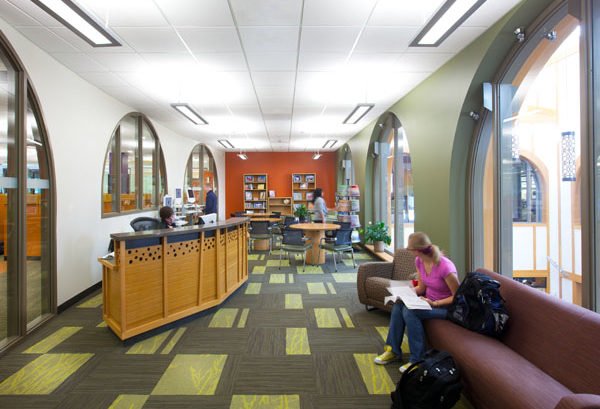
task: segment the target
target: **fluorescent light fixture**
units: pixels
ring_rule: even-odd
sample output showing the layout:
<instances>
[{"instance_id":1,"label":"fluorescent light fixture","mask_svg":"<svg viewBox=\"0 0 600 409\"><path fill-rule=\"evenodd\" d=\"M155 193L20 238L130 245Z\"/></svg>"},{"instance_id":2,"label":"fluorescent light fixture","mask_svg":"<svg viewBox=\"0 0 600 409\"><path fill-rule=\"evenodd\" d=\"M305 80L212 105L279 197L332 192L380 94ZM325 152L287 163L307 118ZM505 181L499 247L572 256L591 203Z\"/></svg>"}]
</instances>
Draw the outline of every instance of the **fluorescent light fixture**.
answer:
<instances>
[{"instance_id":1,"label":"fluorescent light fixture","mask_svg":"<svg viewBox=\"0 0 600 409\"><path fill-rule=\"evenodd\" d=\"M314 160L315 160L319 159L322 155L319 153L315 153L312 158Z\"/></svg>"},{"instance_id":2,"label":"fluorescent light fixture","mask_svg":"<svg viewBox=\"0 0 600 409\"><path fill-rule=\"evenodd\" d=\"M248 159L247 155L243 154L245 153L240 153L236 155L238 156L238 157L243 160L247 160Z\"/></svg>"},{"instance_id":3,"label":"fluorescent light fixture","mask_svg":"<svg viewBox=\"0 0 600 409\"><path fill-rule=\"evenodd\" d=\"M375 105L371 103L364 103L362 104L358 104L343 122L345 124L355 124L361 120Z\"/></svg>"},{"instance_id":4,"label":"fluorescent light fixture","mask_svg":"<svg viewBox=\"0 0 600 409\"><path fill-rule=\"evenodd\" d=\"M221 139L223 140L218 140L218 143L222 145L224 148L229 149L233 149L234 147L231 142L225 139Z\"/></svg>"},{"instance_id":5,"label":"fluorescent light fixture","mask_svg":"<svg viewBox=\"0 0 600 409\"><path fill-rule=\"evenodd\" d=\"M447 0L436 13L412 42L409 46L416 47L437 47L469 17L487 0Z\"/></svg>"},{"instance_id":6,"label":"fluorescent light fixture","mask_svg":"<svg viewBox=\"0 0 600 409\"><path fill-rule=\"evenodd\" d=\"M193 110L189 104L185 103L174 103L170 105L178 111L192 122L197 125L205 125L209 123L201 117L198 113Z\"/></svg>"},{"instance_id":7,"label":"fluorescent light fixture","mask_svg":"<svg viewBox=\"0 0 600 409\"><path fill-rule=\"evenodd\" d=\"M333 148L333 147L337 142L337 140L331 139L330 139L326 141L322 147L322 149Z\"/></svg>"},{"instance_id":8,"label":"fluorescent light fixture","mask_svg":"<svg viewBox=\"0 0 600 409\"><path fill-rule=\"evenodd\" d=\"M101 47L122 46L116 35L112 33L101 23L82 9L78 4L71 0L31 0L37 5L76 34L93 47Z\"/></svg>"}]
</instances>

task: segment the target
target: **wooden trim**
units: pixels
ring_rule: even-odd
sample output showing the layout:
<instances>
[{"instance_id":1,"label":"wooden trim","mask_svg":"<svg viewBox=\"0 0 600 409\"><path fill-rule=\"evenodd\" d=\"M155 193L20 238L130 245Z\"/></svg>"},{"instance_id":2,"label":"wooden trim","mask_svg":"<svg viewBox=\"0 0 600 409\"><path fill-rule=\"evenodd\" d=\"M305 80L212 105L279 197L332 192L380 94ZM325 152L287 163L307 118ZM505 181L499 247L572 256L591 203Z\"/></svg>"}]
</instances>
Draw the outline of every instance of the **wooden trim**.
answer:
<instances>
[{"instance_id":1,"label":"wooden trim","mask_svg":"<svg viewBox=\"0 0 600 409\"><path fill-rule=\"evenodd\" d=\"M127 307L126 298L126 290L125 281L126 273L125 275L126 265L126 244L123 240L119 244L119 264L121 269L120 280L120 289L121 309L120 328L123 332L127 330L126 319L126 305Z\"/></svg>"},{"instance_id":2,"label":"wooden trim","mask_svg":"<svg viewBox=\"0 0 600 409\"><path fill-rule=\"evenodd\" d=\"M217 298L221 298L224 291L224 286L223 282L220 278L219 271L219 262L220 264L219 257L221 252L220 247L221 230L219 227L215 232L215 266L214 270L215 274L215 278L217 283ZM227 272L225 268L224 273L225 281L226 283L226 276Z\"/></svg>"},{"instance_id":3,"label":"wooden trim","mask_svg":"<svg viewBox=\"0 0 600 409\"><path fill-rule=\"evenodd\" d=\"M163 273L162 277L163 281L163 317L167 317L169 315L168 302L168 270L167 255L168 241L168 237L163 237L161 241L162 241L162 267Z\"/></svg>"},{"instance_id":4,"label":"wooden trim","mask_svg":"<svg viewBox=\"0 0 600 409\"><path fill-rule=\"evenodd\" d=\"M198 306L202 304L202 279L204 271L204 258L203 254L204 250L204 232L200 232L199 254L198 277L198 291L197 304Z\"/></svg>"},{"instance_id":5,"label":"wooden trim","mask_svg":"<svg viewBox=\"0 0 600 409\"><path fill-rule=\"evenodd\" d=\"M385 252L375 252L374 249L374 245L364 244L363 246L374 255L380 259L387 262L393 262L394 256Z\"/></svg>"}]
</instances>

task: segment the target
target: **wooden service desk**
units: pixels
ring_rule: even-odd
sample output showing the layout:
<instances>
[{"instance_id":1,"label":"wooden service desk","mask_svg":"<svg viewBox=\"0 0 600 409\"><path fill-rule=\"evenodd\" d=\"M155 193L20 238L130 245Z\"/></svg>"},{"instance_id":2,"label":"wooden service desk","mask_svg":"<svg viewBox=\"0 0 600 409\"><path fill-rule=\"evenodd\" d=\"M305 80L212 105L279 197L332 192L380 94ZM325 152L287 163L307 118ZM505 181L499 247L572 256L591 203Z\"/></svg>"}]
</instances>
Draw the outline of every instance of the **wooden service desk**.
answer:
<instances>
[{"instance_id":1,"label":"wooden service desk","mask_svg":"<svg viewBox=\"0 0 600 409\"><path fill-rule=\"evenodd\" d=\"M237 289L248 280L247 249L248 218L238 217L214 224L127 233L111 234L111 238L115 241L115 260L98 259L103 266L103 317L108 326L123 340L220 304Z\"/></svg>"},{"instance_id":2,"label":"wooden service desk","mask_svg":"<svg viewBox=\"0 0 600 409\"><path fill-rule=\"evenodd\" d=\"M312 251L306 251L306 264L317 265L325 263L325 255L324 251L321 251L319 246L321 238L325 238L325 230L338 230L341 226L337 224L323 223L297 223L289 226L290 228L295 229L303 230L306 237L311 239L313 246Z\"/></svg>"}]
</instances>

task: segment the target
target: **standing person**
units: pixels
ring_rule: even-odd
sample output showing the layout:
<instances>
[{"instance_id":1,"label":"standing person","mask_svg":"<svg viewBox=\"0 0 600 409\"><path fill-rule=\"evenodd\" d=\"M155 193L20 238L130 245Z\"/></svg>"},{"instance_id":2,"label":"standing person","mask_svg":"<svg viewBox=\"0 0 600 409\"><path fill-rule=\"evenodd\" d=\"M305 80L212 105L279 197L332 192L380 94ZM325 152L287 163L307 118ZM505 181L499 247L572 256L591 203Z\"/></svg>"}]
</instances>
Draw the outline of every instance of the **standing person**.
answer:
<instances>
[{"instance_id":1,"label":"standing person","mask_svg":"<svg viewBox=\"0 0 600 409\"><path fill-rule=\"evenodd\" d=\"M214 193L212 189L212 185L210 183L206 183L204 186L205 191L207 192L206 195L205 205L204 212L205 215L213 213L217 213L217 197L215 193Z\"/></svg>"},{"instance_id":2,"label":"standing person","mask_svg":"<svg viewBox=\"0 0 600 409\"><path fill-rule=\"evenodd\" d=\"M442 255L438 247L432 244L427 235L421 232L415 232L408 237L408 248L415 257L415 263L419 276L418 284L415 289L417 294L431 305L431 310L408 309L402 302L395 303L392 311L388 335L383 353L375 358L375 364L386 364L400 358L402 353L401 346L405 329L407 333L410 352L410 361L399 368L402 373L412 364L422 359L425 352L425 335L422 321L429 319L445 319L447 315L447 308L453 301L454 295L459 285L456 269L452 261Z\"/></svg>"},{"instance_id":3,"label":"standing person","mask_svg":"<svg viewBox=\"0 0 600 409\"><path fill-rule=\"evenodd\" d=\"M326 204L322 196L322 189L317 187L314 191L312 201L313 206L314 222L320 222L325 223L328 210L327 209Z\"/></svg>"},{"instance_id":4,"label":"standing person","mask_svg":"<svg viewBox=\"0 0 600 409\"><path fill-rule=\"evenodd\" d=\"M163 206L159 211L159 215L161 219L160 228L164 229L176 227L174 221L175 221L175 217L174 212L172 208L168 206Z\"/></svg>"}]
</instances>

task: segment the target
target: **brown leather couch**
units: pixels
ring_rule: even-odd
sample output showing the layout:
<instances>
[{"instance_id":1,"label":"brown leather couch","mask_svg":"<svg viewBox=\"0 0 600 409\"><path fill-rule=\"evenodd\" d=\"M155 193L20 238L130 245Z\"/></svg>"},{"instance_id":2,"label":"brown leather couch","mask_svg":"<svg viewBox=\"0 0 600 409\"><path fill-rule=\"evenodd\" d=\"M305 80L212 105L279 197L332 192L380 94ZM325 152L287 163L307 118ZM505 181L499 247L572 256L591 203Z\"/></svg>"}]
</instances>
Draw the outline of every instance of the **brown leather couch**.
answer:
<instances>
[{"instance_id":1,"label":"brown leather couch","mask_svg":"<svg viewBox=\"0 0 600 409\"><path fill-rule=\"evenodd\" d=\"M389 280L409 280L416 277L415 257L407 249L396 249L393 262L370 262L359 265L357 280L357 289L359 301L369 309L369 305L390 312L394 304L390 303L387 307L383 302L385 297L390 295L386 288L389 287Z\"/></svg>"},{"instance_id":2,"label":"brown leather couch","mask_svg":"<svg viewBox=\"0 0 600 409\"><path fill-rule=\"evenodd\" d=\"M465 393L477 409L543 409L600 408L600 314L567 303L549 295L487 270L478 270L501 282L500 292L506 301L506 307L510 315L508 328L499 340L471 332L446 320L430 320L425 322L427 338L432 347L450 352L461 370Z\"/></svg>"}]
</instances>

